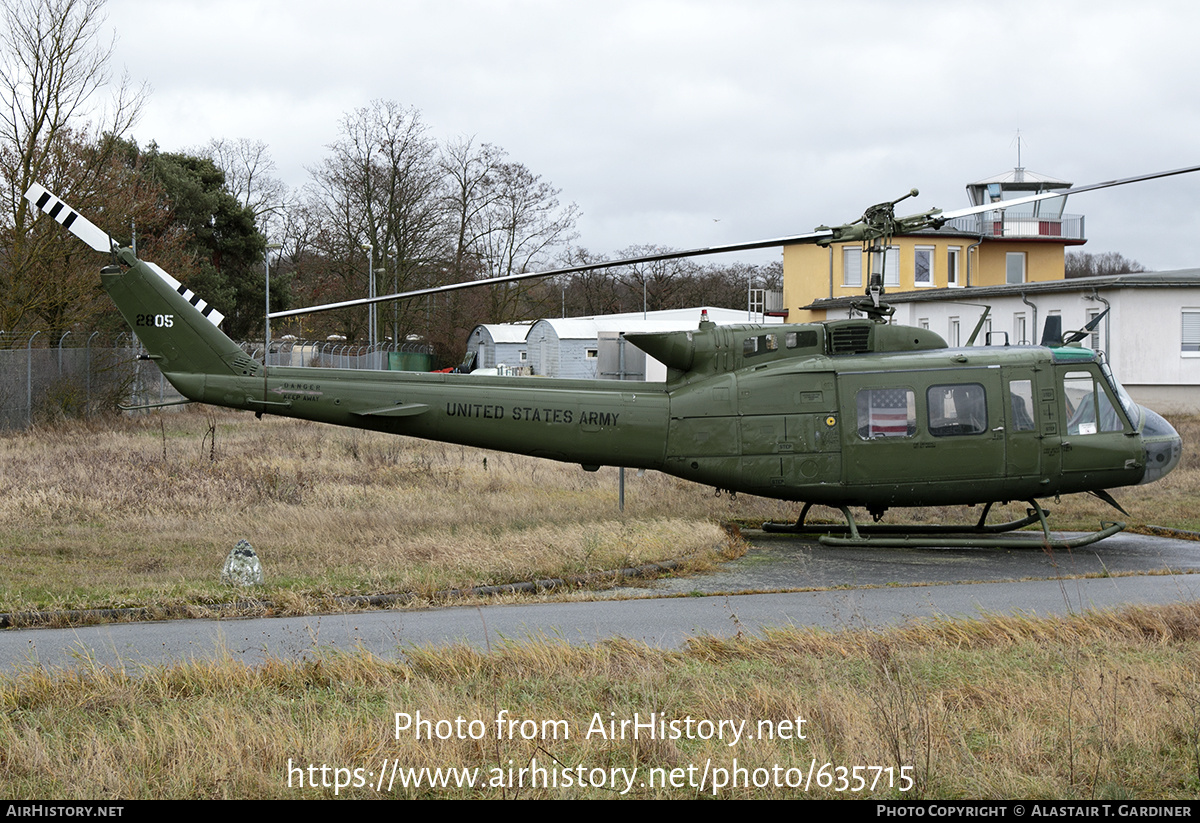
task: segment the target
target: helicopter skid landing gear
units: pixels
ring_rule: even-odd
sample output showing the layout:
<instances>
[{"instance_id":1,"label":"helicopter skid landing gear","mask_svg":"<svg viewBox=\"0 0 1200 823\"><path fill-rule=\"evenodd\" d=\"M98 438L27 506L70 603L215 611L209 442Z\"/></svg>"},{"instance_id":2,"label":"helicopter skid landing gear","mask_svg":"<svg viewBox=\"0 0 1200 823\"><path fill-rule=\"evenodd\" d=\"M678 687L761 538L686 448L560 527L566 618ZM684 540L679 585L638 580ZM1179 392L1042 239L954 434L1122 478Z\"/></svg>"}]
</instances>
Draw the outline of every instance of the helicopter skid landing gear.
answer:
<instances>
[{"instance_id":1,"label":"helicopter skid landing gear","mask_svg":"<svg viewBox=\"0 0 1200 823\"><path fill-rule=\"evenodd\" d=\"M1086 546L1124 530L1125 522L1103 522L1099 531L1068 539L1055 538L1050 533L1046 517L1047 511L1031 499L1026 517L1005 523L989 525L985 522L993 503L986 503L976 526L894 525L858 525L847 506L835 505L846 520L846 525L829 524L811 525L804 523L813 503L805 503L796 524L764 523L763 530L769 532L819 535L819 540L823 545L851 547L908 548L921 547L944 548L1037 548L1070 549ZM991 536L1007 533L1039 522L1042 529L1041 540L1030 537L1003 537Z\"/></svg>"}]
</instances>

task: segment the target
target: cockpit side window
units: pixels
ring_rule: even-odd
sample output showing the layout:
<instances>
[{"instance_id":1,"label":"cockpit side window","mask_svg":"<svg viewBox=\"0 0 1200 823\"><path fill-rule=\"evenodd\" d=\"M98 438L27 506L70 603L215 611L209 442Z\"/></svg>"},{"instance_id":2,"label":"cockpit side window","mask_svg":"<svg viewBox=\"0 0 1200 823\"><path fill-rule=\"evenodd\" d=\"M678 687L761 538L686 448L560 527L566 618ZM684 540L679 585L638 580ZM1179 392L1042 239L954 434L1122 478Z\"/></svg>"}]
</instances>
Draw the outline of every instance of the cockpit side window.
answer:
<instances>
[{"instance_id":1,"label":"cockpit side window","mask_svg":"<svg viewBox=\"0 0 1200 823\"><path fill-rule=\"evenodd\" d=\"M1010 429L1015 432L1032 431L1036 428L1033 416L1033 404L1032 381L1027 379L1009 381L1011 404L1011 416Z\"/></svg>"},{"instance_id":2,"label":"cockpit side window","mask_svg":"<svg viewBox=\"0 0 1200 823\"><path fill-rule=\"evenodd\" d=\"M1101 354L1099 358L1101 373L1104 379L1115 394L1118 402L1124 410L1127 417L1135 428L1140 428L1141 422L1141 407L1134 402L1122 385L1116 378L1105 358Z\"/></svg>"},{"instance_id":3,"label":"cockpit side window","mask_svg":"<svg viewBox=\"0 0 1200 823\"><path fill-rule=\"evenodd\" d=\"M1088 435L1100 432L1120 432L1124 430L1125 425L1113 402L1102 384L1098 383L1090 372L1072 371L1065 374L1063 378L1063 391L1068 422L1067 427L1067 435Z\"/></svg>"}]
</instances>

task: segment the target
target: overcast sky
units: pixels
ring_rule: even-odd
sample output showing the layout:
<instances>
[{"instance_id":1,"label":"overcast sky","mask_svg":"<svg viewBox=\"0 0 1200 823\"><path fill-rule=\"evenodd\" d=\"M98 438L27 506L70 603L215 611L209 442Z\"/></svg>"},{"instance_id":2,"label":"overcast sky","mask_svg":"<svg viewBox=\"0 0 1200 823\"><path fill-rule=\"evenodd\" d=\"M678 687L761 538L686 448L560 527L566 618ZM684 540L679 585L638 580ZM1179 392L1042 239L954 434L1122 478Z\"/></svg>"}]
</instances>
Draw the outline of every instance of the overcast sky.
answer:
<instances>
[{"instance_id":1,"label":"overcast sky","mask_svg":"<svg viewBox=\"0 0 1200 823\"><path fill-rule=\"evenodd\" d=\"M343 114L381 98L416 108L437 140L466 136L501 146L581 208L578 244L608 254L635 243L695 247L781 236L854 220L870 204L922 190L901 212L968 206L964 185L1015 167L1020 133L1022 166L1078 185L1200 163L1200 51L1196 43L1200 6L1190 2L905 2L846 0L836 3L681 0L471 0L326 3L313 0L109 0L108 23L118 36L114 67L153 87L135 138L170 151L201 146L213 137L266 141L286 184L301 187L334 140ZM1066 212L1086 215L1087 252L1118 251L1157 271L1200 266L1200 178L1197 174L1076 196ZM769 251L746 259L778 259Z\"/></svg>"}]
</instances>

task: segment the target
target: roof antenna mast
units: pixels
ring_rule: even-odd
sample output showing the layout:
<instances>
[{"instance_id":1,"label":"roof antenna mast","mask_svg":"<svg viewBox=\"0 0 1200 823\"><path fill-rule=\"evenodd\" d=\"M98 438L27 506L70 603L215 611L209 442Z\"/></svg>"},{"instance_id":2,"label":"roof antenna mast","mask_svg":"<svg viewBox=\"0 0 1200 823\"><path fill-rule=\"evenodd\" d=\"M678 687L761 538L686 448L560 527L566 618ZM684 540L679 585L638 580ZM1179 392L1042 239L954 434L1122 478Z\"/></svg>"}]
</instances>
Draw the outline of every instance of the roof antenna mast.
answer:
<instances>
[{"instance_id":1,"label":"roof antenna mast","mask_svg":"<svg viewBox=\"0 0 1200 823\"><path fill-rule=\"evenodd\" d=\"M1015 139L1017 151L1017 163L1015 169L1017 173L1014 180L1019 181L1023 180L1023 174L1024 168L1022 164L1021 150L1022 146L1022 138L1019 127L1016 131L1016 135Z\"/></svg>"}]
</instances>

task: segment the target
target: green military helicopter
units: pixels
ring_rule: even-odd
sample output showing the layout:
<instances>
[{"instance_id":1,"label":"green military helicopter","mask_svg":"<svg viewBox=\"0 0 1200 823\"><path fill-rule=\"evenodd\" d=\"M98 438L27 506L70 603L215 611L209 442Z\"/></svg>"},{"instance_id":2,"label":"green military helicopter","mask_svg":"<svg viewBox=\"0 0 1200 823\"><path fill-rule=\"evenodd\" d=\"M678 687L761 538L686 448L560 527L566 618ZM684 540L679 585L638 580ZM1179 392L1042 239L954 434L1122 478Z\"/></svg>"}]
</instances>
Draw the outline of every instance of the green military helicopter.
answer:
<instances>
[{"instance_id":1,"label":"green military helicopter","mask_svg":"<svg viewBox=\"0 0 1200 823\"><path fill-rule=\"evenodd\" d=\"M803 324L719 326L704 319L691 331L627 334L625 338L668 367L665 384L306 368L268 367L253 359L217 328L222 316L159 267L140 259L38 184L24 196L112 262L101 270L101 282L168 381L192 401L572 462L592 472L603 465L656 470L716 488L805 503L796 525L767 525L774 530L820 531L822 543L876 546L1030 546L1030 540L997 535L1039 522L1043 532L1037 546L1078 547L1124 529L1119 522L1070 540L1052 538L1040 499L1071 493L1090 492L1120 509L1107 489L1156 481L1174 469L1181 457L1181 437L1160 415L1132 401L1099 354L1078 346L1088 328L1065 336L1050 330L1040 346L951 347L928 329L888 324L891 310L883 299L883 252L890 237L996 208L996 204L950 212L934 210L898 219L893 201L873 206L855 223L786 238L668 253L467 283L272 314L277 317L482 285L635 263L803 243L861 241L872 252L866 297L858 304L866 318ZM849 508L864 506L877 522L888 508L982 503L982 515L974 528L858 525ZM1195 167L1006 200L1003 207L1200 169ZM985 522L994 502L1029 501L1027 517L1001 525ZM804 520L813 504L840 509L845 526L808 526Z\"/></svg>"}]
</instances>

